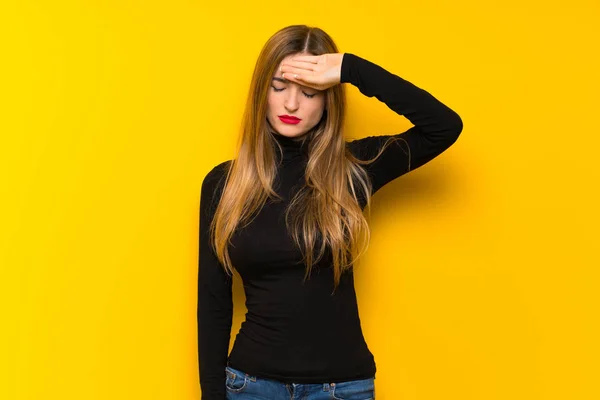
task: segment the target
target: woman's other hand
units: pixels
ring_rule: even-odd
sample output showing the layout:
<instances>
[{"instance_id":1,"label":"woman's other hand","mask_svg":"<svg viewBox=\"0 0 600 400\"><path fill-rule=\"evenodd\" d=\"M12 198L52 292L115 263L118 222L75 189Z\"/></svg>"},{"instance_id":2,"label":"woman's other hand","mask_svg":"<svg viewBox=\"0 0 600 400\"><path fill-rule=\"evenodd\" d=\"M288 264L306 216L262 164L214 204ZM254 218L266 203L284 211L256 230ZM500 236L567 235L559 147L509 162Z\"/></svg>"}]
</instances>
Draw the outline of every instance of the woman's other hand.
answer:
<instances>
[{"instance_id":1,"label":"woman's other hand","mask_svg":"<svg viewBox=\"0 0 600 400\"><path fill-rule=\"evenodd\" d=\"M281 64L280 71L285 79L298 84L320 90L324 90L335 85L340 83L341 71L341 66L344 53L327 53L318 56L306 55L293 57L291 60Z\"/></svg>"}]
</instances>

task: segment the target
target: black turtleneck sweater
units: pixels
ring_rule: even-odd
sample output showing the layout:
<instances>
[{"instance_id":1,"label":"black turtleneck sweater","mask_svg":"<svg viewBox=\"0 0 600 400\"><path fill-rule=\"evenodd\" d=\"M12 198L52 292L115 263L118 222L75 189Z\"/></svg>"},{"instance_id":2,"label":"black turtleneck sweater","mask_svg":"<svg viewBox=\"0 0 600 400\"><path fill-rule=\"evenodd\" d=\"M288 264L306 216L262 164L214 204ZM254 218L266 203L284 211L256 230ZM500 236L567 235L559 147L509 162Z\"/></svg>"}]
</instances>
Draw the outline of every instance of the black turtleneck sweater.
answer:
<instances>
[{"instance_id":1,"label":"black turtleneck sweater","mask_svg":"<svg viewBox=\"0 0 600 400\"><path fill-rule=\"evenodd\" d=\"M330 257L326 256L315 265L310 278L303 284L305 266L300 263L302 255L287 232L283 215L286 206L302 183L308 154L308 143L271 133L284 150L279 168L275 188L285 202L268 202L251 224L234 234L229 248L231 260L242 278L248 312L228 356L232 319L232 281L222 268L209 243L208 228L223 189L225 174L231 160L218 164L206 175L201 187L197 321L200 379L203 400L223 400L225 396L225 366L229 365L255 376L274 379L288 383L314 383L337 382L374 377L376 370L375 360L364 339L360 323L352 269L343 274L340 284L333 294L333 271ZM378 160L366 167L373 184L373 193L387 183L433 159L454 143L462 130L462 122L458 114L424 90L375 64L351 53L345 53L341 64L341 83L350 83L366 96L375 97L395 112L408 118L414 126L397 136L405 139L410 149L410 157L405 143L398 141L389 145ZM351 153L362 159L373 158L389 135L378 135L347 142Z\"/></svg>"}]
</instances>

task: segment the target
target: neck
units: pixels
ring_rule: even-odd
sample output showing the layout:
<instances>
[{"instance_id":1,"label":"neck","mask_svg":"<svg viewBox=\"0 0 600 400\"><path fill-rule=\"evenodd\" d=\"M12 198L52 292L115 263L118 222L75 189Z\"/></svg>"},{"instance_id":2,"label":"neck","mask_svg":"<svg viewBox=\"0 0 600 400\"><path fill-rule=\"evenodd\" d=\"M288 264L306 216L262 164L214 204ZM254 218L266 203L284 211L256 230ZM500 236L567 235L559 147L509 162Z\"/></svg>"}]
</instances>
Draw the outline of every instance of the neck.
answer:
<instances>
[{"instance_id":1,"label":"neck","mask_svg":"<svg viewBox=\"0 0 600 400\"><path fill-rule=\"evenodd\" d=\"M275 149L278 159L280 155L277 145L278 143L283 153L282 156L284 161L296 160L298 159L307 158L308 154L308 148L310 137L306 134L300 137L288 137L275 132L270 132L276 142Z\"/></svg>"},{"instance_id":2,"label":"neck","mask_svg":"<svg viewBox=\"0 0 600 400\"><path fill-rule=\"evenodd\" d=\"M296 142L301 142L307 139L308 138L308 134L306 134L296 137L291 137L282 135L276 132L271 132L273 136L277 137L278 138L283 138L284 140L288 140Z\"/></svg>"}]
</instances>

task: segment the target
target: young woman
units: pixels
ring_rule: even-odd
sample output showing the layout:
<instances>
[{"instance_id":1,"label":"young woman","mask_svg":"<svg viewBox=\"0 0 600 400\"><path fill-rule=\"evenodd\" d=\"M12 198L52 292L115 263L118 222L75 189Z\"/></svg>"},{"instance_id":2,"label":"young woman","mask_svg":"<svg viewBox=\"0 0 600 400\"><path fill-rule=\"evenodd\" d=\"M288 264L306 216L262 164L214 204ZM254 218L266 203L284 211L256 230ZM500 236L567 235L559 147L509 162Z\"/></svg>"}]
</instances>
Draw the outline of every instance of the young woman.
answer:
<instances>
[{"instance_id":1,"label":"young woman","mask_svg":"<svg viewBox=\"0 0 600 400\"><path fill-rule=\"evenodd\" d=\"M363 209L370 207L370 197L385 184L431 160L452 145L462 131L462 120L457 114L426 91L373 63L351 53L339 53L331 37L319 28L295 25L279 30L268 40L258 58L252 80L235 158L216 165L205 177L201 187L198 292L198 344L202 400L245 399L367 400L375 398L375 361L362 335L353 280L353 263L366 251L370 235ZM351 83L369 98L374 96L395 112L408 118L415 126L400 134L373 136L346 142L343 135L346 110L345 88L341 83ZM228 356L232 318L232 276L234 267L242 277L248 312Z\"/></svg>"}]
</instances>

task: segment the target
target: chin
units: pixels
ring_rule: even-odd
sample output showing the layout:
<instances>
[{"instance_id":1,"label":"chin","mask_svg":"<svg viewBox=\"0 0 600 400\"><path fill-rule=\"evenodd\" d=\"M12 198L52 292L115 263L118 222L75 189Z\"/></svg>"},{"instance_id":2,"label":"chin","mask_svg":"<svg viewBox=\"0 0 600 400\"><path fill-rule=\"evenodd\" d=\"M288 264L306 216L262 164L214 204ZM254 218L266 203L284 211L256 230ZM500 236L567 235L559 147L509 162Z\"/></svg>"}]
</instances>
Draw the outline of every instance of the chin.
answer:
<instances>
[{"instance_id":1,"label":"chin","mask_svg":"<svg viewBox=\"0 0 600 400\"><path fill-rule=\"evenodd\" d=\"M297 127L292 125L288 125L281 123L276 128L279 133L285 136L291 137L300 136L304 134L303 130L302 130Z\"/></svg>"},{"instance_id":2,"label":"chin","mask_svg":"<svg viewBox=\"0 0 600 400\"><path fill-rule=\"evenodd\" d=\"M299 131L291 129L285 129L277 131L281 134L281 135L292 138L298 138L306 135L308 132L303 131Z\"/></svg>"}]
</instances>

